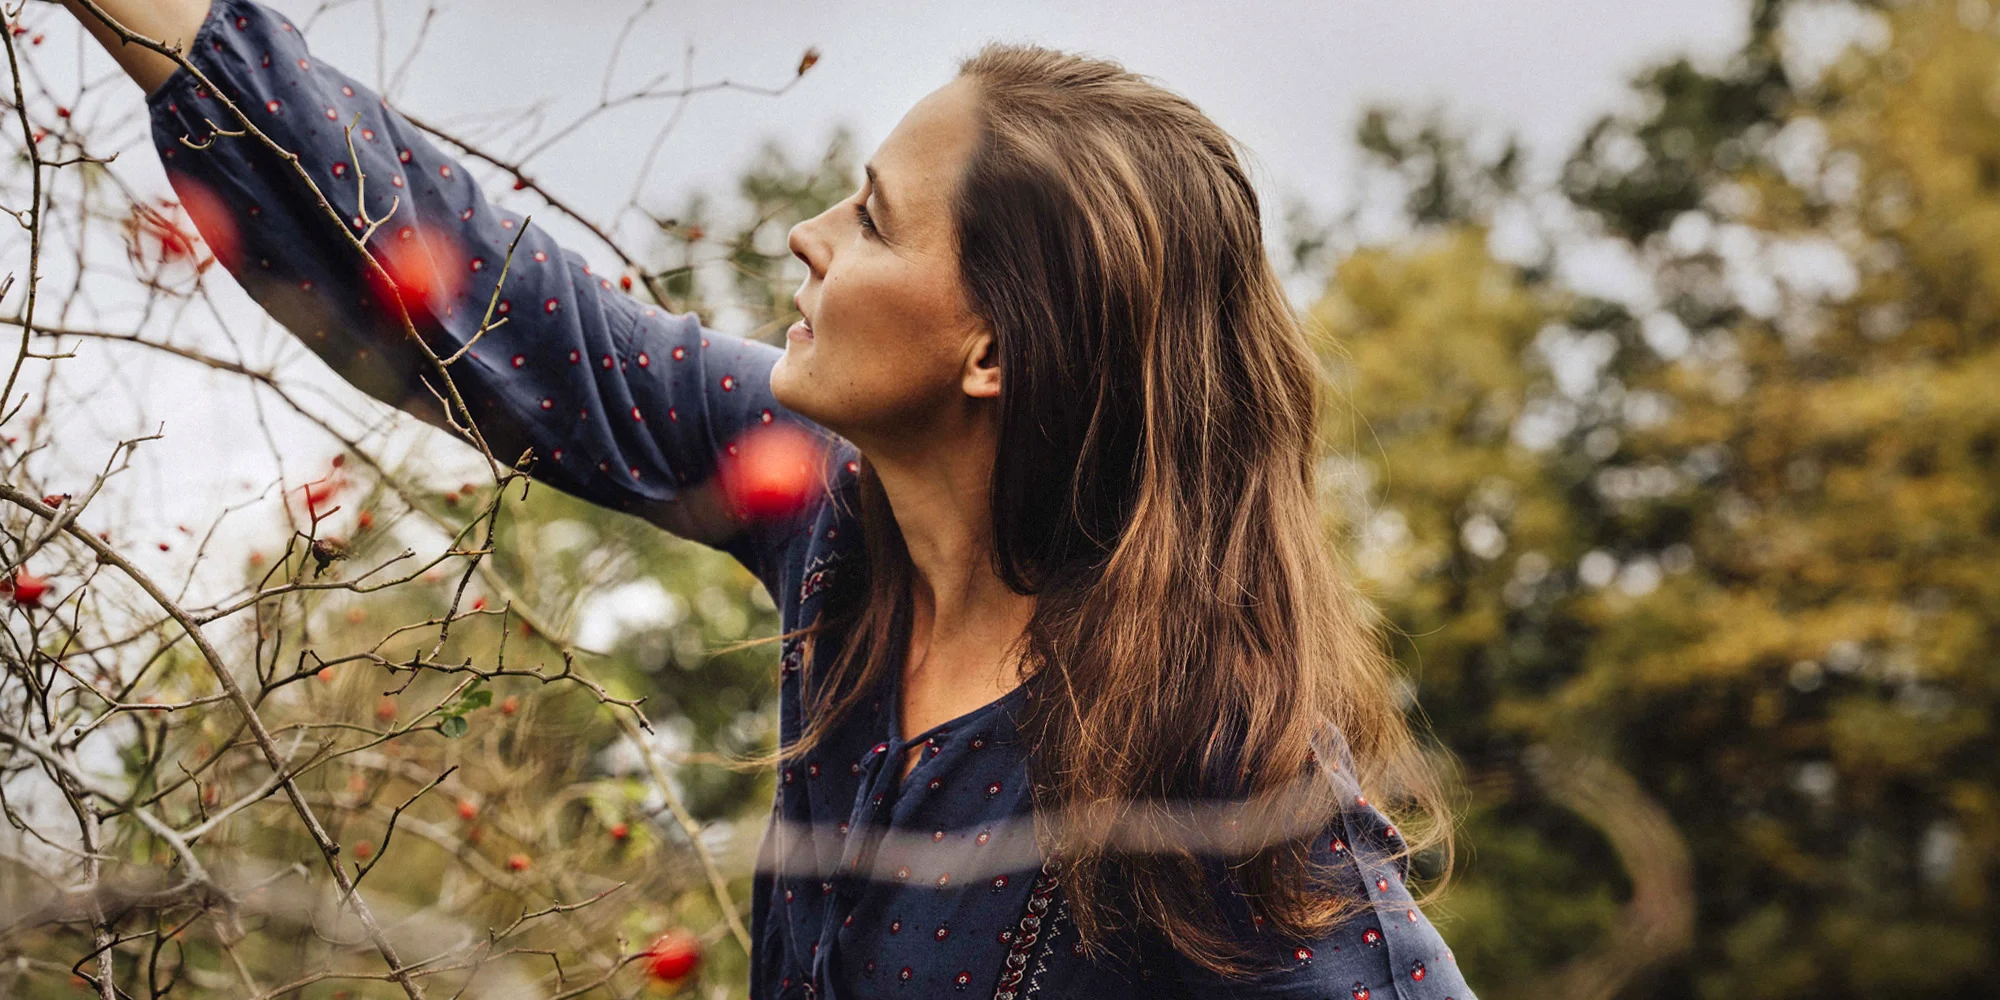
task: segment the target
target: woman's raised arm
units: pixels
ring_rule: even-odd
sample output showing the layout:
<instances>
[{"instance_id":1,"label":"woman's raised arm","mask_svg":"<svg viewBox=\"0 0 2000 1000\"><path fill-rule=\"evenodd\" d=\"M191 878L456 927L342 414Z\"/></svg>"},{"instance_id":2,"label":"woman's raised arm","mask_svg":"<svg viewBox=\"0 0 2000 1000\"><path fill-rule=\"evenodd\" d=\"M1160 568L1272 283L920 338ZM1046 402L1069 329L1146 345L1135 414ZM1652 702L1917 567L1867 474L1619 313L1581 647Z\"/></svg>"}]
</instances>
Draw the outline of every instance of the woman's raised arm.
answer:
<instances>
[{"instance_id":1,"label":"woman's raised arm","mask_svg":"<svg viewBox=\"0 0 2000 1000\"><path fill-rule=\"evenodd\" d=\"M832 445L838 440L780 406L768 392L768 374L782 349L707 329L692 315L670 313L639 302L517 214L489 203L465 169L367 87L312 56L299 32L282 14L249 0L217 0L190 34L187 57L214 89L178 66L148 92L153 135L169 177L217 257L256 301L353 385L434 425L447 427L435 365L410 338L393 303L400 298L420 336L448 368L496 459L509 464L532 448L535 478L588 501L647 518L666 529L731 552L776 592L776 555L808 515L744 524L731 517L710 484L722 456L744 433L763 425L792 421ZM193 10L201 1L97 3L168 35L188 27L165 15L149 23L138 8ZM248 132L220 98L224 94L271 140L298 157L295 166ZM392 293L372 270L356 244L362 240L400 286Z\"/></svg>"},{"instance_id":2,"label":"woman's raised arm","mask_svg":"<svg viewBox=\"0 0 2000 1000\"><path fill-rule=\"evenodd\" d=\"M211 0L90 0L98 9L129 31L170 45L179 44L185 47L194 36L210 11ZM144 46L127 42L109 25L85 6L85 0L54 0L72 12L146 93L152 94L178 67L172 59Z\"/></svg>"}]
</instances>

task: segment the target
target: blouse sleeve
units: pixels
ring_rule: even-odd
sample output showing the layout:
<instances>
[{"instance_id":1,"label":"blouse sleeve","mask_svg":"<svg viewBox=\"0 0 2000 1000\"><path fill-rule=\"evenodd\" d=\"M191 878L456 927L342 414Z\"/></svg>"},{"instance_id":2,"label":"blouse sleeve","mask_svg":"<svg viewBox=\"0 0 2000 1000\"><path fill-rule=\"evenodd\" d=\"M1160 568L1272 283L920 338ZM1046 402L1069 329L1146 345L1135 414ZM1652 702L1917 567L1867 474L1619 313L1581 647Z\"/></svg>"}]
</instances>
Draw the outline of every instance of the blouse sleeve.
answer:
<instances>
[{"instance_id":1,"label":"blouse sleeve","mask_svg":"<svg viewBox=\"0 0 2000 1000\"><path fill-rule=\"evenodd\" d=\"M1372 905L1319 938L1306 941L1285 940L1262 925L1219 863L1212 872L1217 904L1233 934L1252 951L1251 963L1260 971L1248 979L1222 977L1178 952L1174 953L1175 972L1190 996L1236 1000L1478 1000L1458 968L1453 953L1406 889L1407 857L1389 860L1399 835L1384 813L1364 799L1338 767L1328 777L1343 786L1344 804L1340 815L1312 842L1310 856L1314 873L1345 894L1364 896Z\"/></svg>"},{"instance_id":2,"label":"blouse sleeve","mask_svg":"<svg viewBox=\"0 0 2000 1000\"><path fill-rule=\"evenodd\" d=\"M763 425L794 423L834 452L832 435L779 405L769 391L769 373L782 349L705 328L694 315L669 313L637 300L517 213L489 204L467 170L361 83L313 57L293 23L253 0L215 0L186 56L256 127L299 160L296 167L263 144L184 66L148 97L152 134L171 183L218 260L259 304L351 384L434 425L447 428L436 369L405 331L391 295L401 299L418 333L440 359L464 352L448 369L494 456L506 465L533 449L532 477L586 501L646 518L669 531L727 550L777 593L780 553L809 520L807 511L769 520L737 520L707 484L744 433ZM394 290L377 279L354 243L366 234L369 250L397 281Z\"/></svg>"}]
</instances>

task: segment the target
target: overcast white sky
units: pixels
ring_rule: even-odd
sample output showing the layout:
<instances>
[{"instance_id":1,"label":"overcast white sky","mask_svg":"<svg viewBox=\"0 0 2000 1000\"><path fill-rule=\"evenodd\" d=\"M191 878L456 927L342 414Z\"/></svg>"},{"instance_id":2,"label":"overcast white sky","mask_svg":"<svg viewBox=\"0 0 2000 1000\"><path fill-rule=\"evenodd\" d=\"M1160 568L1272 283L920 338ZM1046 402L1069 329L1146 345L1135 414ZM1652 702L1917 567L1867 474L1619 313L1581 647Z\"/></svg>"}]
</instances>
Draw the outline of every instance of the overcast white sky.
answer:
<instances>
[{"instance_id":1,"label":"overcast white sky","mask_svg":"<svg viewBox=\"0 0 2000 1000\"><path fill-rule=\"evenodd\" d=\"M1544 166L1560 158L1594 117L1621 104L1632 72L1674 53L1717 59L1741 44L1745 15L1743 0L1261 0L1254 2L1079 0L968 3L667 0L645 14L625 40L612 91L671 70L670 84L730 80L759 87L785 84L809 45L823 53L819 65L780 98L723 90L688 102L650 172L640 170L649 143L674 109L665 102L633 106L602 118L532 162L530 172L589 214L607 220L638 187L647 206L671 214L696 187L725 196L760 144L776 138L801 162L822 152L836 122L852 125L865 156L914 102L951 78L956 62L990 39L1035 42L1112 58L1187 95L1250 148L1272 238L1280 236L1278 212L1294 196L1330 212L1347 199L1352 124L1369 103L1439 104L1488 132L1518 131ZM188 540L173 524L207 525L222 506L253 495L276 475L243 385L155 355L91 341L62 369L69 392L94 401L57 438L63 464L89 470L103 465L111 441L164 428L165 439L100 503L109 523L131 519L146 559L170 562L183 554L151 551L154 538ZM452 0L391 93L399 106L468 134L537 106L551 126L569 122L595 102L619 32L639 4L620 0ZM305 34L318 56L369 82L393 77L414 39L425 6L410 0L348 0L312 22ZM275 325L239 328L226 354L287 363L284 374L322 386L362 413L374 404L338 382ZM293 485L323 469L329 443L293 422L276 421ZM115 168L132 184L164 192L159 164L133 120L132 143ZM77 117L131 115L138 107L138 91L122 83L91 98ZM611 257L548 211L536 217L595 263ZM24 240L0 238L5 270L25 266ZM316 3L276 0L273 5L305 25ZM256 536L238 531L219 554L229 565ZM74 27L50 18L51 42L75 45ZM495 197L525 211L538 207L522 194L496 189ZM517 149L526 132L518 127L495 137L501 149ZM223 279L225 308L253 308ZM108 58L86 46L97 70L110 71ZM471 453L440 441L437 454ZM18 289L0 308L19 310ZM681 74L692 45L692 78Z\"/></svg>"},{"instance_id":2,"label":"overcast white sky","mask_svg":"<svg viewBox=\"0 0 2000 1000\"><path fill-rule=\"evenodd\" d=\"M1353 122L1367 103L1442 104L1484 129L1518 129L1545 163L1563 154L1592 117L1617 105L1633 70L1673 53L1722 54L1741 44L1745 16L1743 0L1508 0L1257 0L1253 2L1070 0L982 3L891 2L829 3L675 0L648 11L627 38L611 86L614 93L667 70L678 85L691 46L694 83L783 84L808 46L819 47L823 59L790 93L774 98L729 90L690 101L642 187L654 208L676 207L691 185L724 192L760 142L775 138L804 157L822 151L834 122L852 124L864 153L873 149L914 101L951 78L956 62L987 40L1029 41L1112 58L1187 95L1253 150L1257 182L1273 215L1294 194L1330 210L1343 198ZM638 4L608 0L456 0L433 24L430 37L392 93L405 107L462 125L545 102L548 121L565 123L596 101L614 40ZM646 147L672 109L664 101L608 115L536 161L538 175L600 217L609 217L633 189ZM422 6L399 0L381 28L375 3L354 2L326 14L308 33L315 50L365 80L393 76L411 42ZM280 7L303 18L313 5L281 1Z\"/></svg>"}]
</instances>

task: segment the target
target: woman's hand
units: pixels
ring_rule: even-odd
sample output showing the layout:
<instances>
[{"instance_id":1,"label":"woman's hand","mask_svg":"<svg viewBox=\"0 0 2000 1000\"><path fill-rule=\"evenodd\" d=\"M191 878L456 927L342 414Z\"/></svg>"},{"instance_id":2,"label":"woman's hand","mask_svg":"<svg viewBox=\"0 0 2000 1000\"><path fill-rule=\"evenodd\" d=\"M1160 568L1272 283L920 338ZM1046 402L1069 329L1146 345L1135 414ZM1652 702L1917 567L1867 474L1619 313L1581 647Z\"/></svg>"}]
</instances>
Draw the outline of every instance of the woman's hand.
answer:
<instances>
[{"instance_id":1,"label":"woman's hand","mask_svg":"<svg viewBox=\"0 0 2000 1000\"><path fill-rule=\"evenodd\" d=\"M211 0L54 0L71 11L149 96L167 80L178 66L171 58L140 44L127 42L90 7L108 16L130 33L170 45L185 46L191 42L210 11Z\"/></svg>"}]
</instances>

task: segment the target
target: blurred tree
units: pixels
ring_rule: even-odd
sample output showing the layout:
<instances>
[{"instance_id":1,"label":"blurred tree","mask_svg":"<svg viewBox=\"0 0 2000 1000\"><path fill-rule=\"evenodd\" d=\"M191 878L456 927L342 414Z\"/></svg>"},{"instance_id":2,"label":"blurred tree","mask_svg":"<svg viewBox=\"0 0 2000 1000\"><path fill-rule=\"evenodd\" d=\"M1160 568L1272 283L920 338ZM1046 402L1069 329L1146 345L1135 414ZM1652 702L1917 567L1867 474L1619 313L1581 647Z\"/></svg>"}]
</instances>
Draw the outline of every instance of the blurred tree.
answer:
<instances>
[{"instance_id":1,"label":"blurred tree","mask_svg":"<svg viewBox=\"0 0 2000 1000\"><path fill-rule=\"evenodd\" d=\"M2000 19L1985 1L1907 3L1857 21L1886 29L1811 77L1787 70L1785 26L1835 5L1756 4L1746 50L1712 73L1680 59L1638 77L1643 111L1598 122L1565 166L1558 185L1574 218L1543 220L1550 255L1581 248L1621 256L1649 278L1646 292L1615 303L1565 291L1554 256L1519 264L1489 251L1489 225L1523 203L1482 179L1494 169L1437 138L1415 147L1430 165L1414 173L1390 122L1372 117L1359 138L1391 168L1420 179L1409 207L1419 236L1345 260L1315 315L1331 334L1328 355L1349 401L1332 438L1357 463L1328 466L1348 500L1356 563L1400 628L1425 713L1476 774L1460 924L1441 920L1485 997L1983 995L1997 968L1994 864L1999 855L1993 666L2000 623L2000 362L1995 336L2000 278Z\"/></svg>"}]
</instances>

